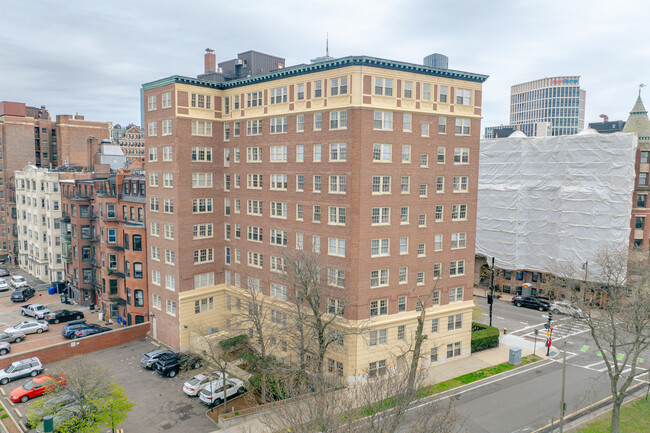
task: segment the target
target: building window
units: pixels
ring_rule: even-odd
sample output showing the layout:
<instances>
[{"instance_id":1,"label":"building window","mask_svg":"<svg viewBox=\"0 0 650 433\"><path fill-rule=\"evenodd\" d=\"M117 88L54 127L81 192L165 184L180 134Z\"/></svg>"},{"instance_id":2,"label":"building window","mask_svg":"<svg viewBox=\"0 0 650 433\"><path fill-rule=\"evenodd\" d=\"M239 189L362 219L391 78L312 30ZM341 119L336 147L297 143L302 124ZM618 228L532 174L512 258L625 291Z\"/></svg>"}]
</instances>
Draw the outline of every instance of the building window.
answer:
<instances>
[{"instance_id":1,"label":"building window","mask_svg":"<svg viewBox=\"0 0 650 433\"><path fill-rule=\"evenodd\" d=\"M319 98L323 96L322 93L322 81L315 81L314 84L314 98Z\"/></svg>"},{"instance_id":2,"label":"building window","mask_svg":"<svg viewBox=\"0 0 650 433\"><path fill-rule=\"evenodd\" d=\"M457 288L453 288L449 289L449 303L462 302L463 300L463 290L462 286Z\"/></svg>"},{"instance_id":3,"label":"building window","mask_svg":"<svg viewBox=\"0 0 650 433\"><path fill-rule=\"evenodd\" d=\"M271 203L270 201L270 216L273 218L287 218L287 203L281 202L276 202L272 201ZM249 203L251 202L249 199Z\"/></svg>"},{"instance_id":4,"label":"building window","mask_svg":"<svg viewBox=\"0 0 650 433\"><path fill-rule=\"evenodd\" d=\"M151 137L156 136L157 134L157 122L155 121L151 121L153 122L148 122L148 136Z\"/></svg>"},{"instance_id":5,"label":"building window","mask_svg":"<svg viewBox=\"0 0 650 433\"><path fill-rule=\"evenodd\" d=\"M334 96L347 94L347 85L348 81L347 77L342 77L340 78L334 78L330 80L331 85L330 92L330 96Z\"/></svg>"},{"instance_id":6,"label":"building window","mask_svg":"<svg viewBox=\"0 0 650 433\"><path fill-rule=\"evenodd\" d=\"M372 208L371 215L371 225L386 225L390 224L390 207L376 207Z\"/></svg>"},{"instance_id":7,"label":"building window","mask_svg":"<svg viewBox=\"0 0 650 433\"><path fill-rule=\"evenodd\" d=\"M448 330L462 329L462 314L457 314L459 315L453 315L448 317Z\"/></svg>"},{"instance_id":8,"label":"building window","mask_svg":"<svg viewBox=\"0 0 650 433\"><path fill-rule=\"evenodd\" d=\"M148 111L153 111L157 109L157 96L155 95L151 95L149 96L148 97Z\"/></svg>"},{"instance_id":9,"label":"building window","mask_svg":"<svg viewBox=\"0 0 650 433\"><path fill-rule=\"evenodd\" d=\"M191 125L191 134L195 136L212 136L212 122L208 121L192 120ZM226 138L225 130L224 132L224 138Z\"/></svg>"},{"instance_id":10,"label":"building window","mask_svg":"<svg viewBox=\"0 0 650 433\"><path fill-rule=\"evenodd\" d=\"M329 177L329 194L346 194L346 175L334 175Z\"/></svg>"},{"instance_id":11,"label":"building window","mask_svg":"<svg viewBox=\"0 0 650 433\"><path fill-rule=\"evenodd\" d=\"M372 176L372 194L390 194L391 186L391 176Z\"/></svg>"},{"instance_id":12,"label":"building window","mask_svg":"<svg viewBox=\"0 0 650 433\"><path fill-rule=\"evenodd\" d=\"M393 96L393 80L391 79L375 77L375 94L385 96Z\"/></svg>"},{"instance_id":13,"label":"building window","mask_svg":"<svg viewBox=\"0 0 650 433\"><path fill-rule=\"evenodd\" d=\"M138 279L142 279L143 277L143 264L139 262L135 262L134 264L133 262L133 278Z\"/></svg>"},{"instance_id":14,"label":"building window","mask_svg":"<svg viewBox=\"0 0 650 433\"><path fill-rule=\"evenodd\" d=\"M259 106L263 105L262 104L262 91L257 91L259 92L255 92L247 93L247 108Z\"/></svg>"},{"instance_id":15,"label":"building window","mask_svg":"<svg viewBox=\"0 0 650 433\"><path fill-rule=\"evenodd\" d=\"M648 173L646 172L640 172L639 175L639 185L643 186L647 186L648 184Z\"/></svg>"},{"instance_id":16,"label":"building window","mask_svg":"<svg viewBox=\"0 0 650 433\"><path fill-rule=\"evenodd\" d=\"M455 148L454 151L454 164L469 164L469 148Z\"/></svg>"},{"instance_id":17,"label":"building window","mask_svg":"<svg viewBox=\"0 0 650 433\"><path fill-rule=\"evenodd\" d=\"M645 208L646 207L647 195L648 194L637 194L637 207L641 208Z\"/></svg>"},{"instance_id":18,"label":"building window","mask_svg":"<svg viewBox=\"0 0 650 433\"><path fill-rule=\"evenodd\" d=\"M453 179L453 191L456 192L467 192L468 190L468 177L466 176L455 176Z\"/></svg>"},{"instance_id":19,"label":"building window","mask_svg":"<svg viewBox=\"0 0 650 433\"><path fill-rule=\"evenodd\" d=\"M328 268L328 285L341 288L345 288L345 274L343 270L336 269L332 268Z\"/></svg>"},{"instance_id":20,"label":"building window","mask_svg":"<svg viewBox=\"0 0 650 433\"><path fill-rule=\"evenodd\" d=\"M132 238L132 243L133 251L142 251L142 236L140 235L133 235Z\"/></svg>"},{"instance_id":21,"label":"building window","mask_svg":"<svg viewBox=\"0 0 650 433\"><path fill-rule=\"evenodd\" d=\"M412 114L408 113L404 113L403 116L403 132L412 132Z\"/></svg>"},{"instance_id":22,"label":"building window","mask_svg":"<svg viewBox=\"0 0 650 433\"><path fill-rule=\"evenodd\" d=\"M297 85L297 100L304 100L305 98L305 84L303 83Z\"/></svg>"},{"instance_id":23,"label":"building window","mask_svg":"<svg viewBox=\"0 0 650 433\"><path fill-rule=\"evenodd\" d=\"M302 114L296 116L296 132L304 132L304 115Z\"/></svg>"},{"instance_id":24,"label":"building window","mask_svg":"<svg viewBox=\"0 0 650 433\"><path fill-rule=\"evenodd\" d=\"M460 356L461 352L461 342L457 342L452 344L447 344L447 358L452 358L456 356Z\"/></svg>"},{"instance_id":25,"label":"building window","mask_svg":"<svg viewBox=\"0 0 650 433\"><path fill-rule=\"evenodd\" d=\"M212 162L212 149L205 147L193 147L192 150L192 158L191 158L193 162Z\"/></svg>"},{"instance_id":26,"label":"building window","mask_svg":"<svg viewBox=\"0 0 650 433\"><path fill-rule=\"evenodd\" d=\"M330 144L330 151L329 162L345 162L347 158L347 144L343 143L339 144Z\"/></svg>"},{"instance_id":27,"label":"building window","mask_svg":"<svg viewBox=\"0 0 650 433\"><path fill-rule=\"evenodd\" d=\"M369 345L372 346L386 344L387 340L387 332L386 328L381 330L373 330L369 332Z\"/></svg>"},{"instance_id":28,"label":"building window","mask_svg":"<svg viewBox=\"0 0 650 433\"><path fill-rule=\"evenodd\" d=\"M460 105L471 105L471 90L457 88L456 91L456 103Z\"/></svg>"},{"instance_id":29,"label":"building window","mask_svg":"<svg viewBox=\"0 0 650 433\"><path fill-rule=\"evenodd\" d=\"M380 300L375 300L370 302L370 316L372 317L384 315L388 315L388 299L384 299Z\"/></svg>"},{"instance_id":30,"label":"building window","mask_svg":"<svg viewBox=\"0 0 650 433\"><path fill-rule=\"evenodd\" d=\"M247 123L247 136L257 136L262 134L262 123L261 119L256 119L258 120L248 120Z\"/></svg>"},{"instance_id":31,"label":"building window","mask_svg":"<svg viewBox=\"0 0 650 433\"><path fill-rule=\"evenodd\" d=\"M376 111L374 113L374 121L373 126L375 130L379 130L392 131L392 112Z\"/></svg>"},{"instance_id":32,"label":"building window","mask_svg":"<svg viewBox=\"0 0 650 433\"><path fill-rule=\"evenodd\" d=\"M173 134L172 133L172 120L170 119L166 119L162 120L162 135L164 136Z\"/></svg>"},{"instance_id":33,"label":"building window","mask_svg":"<svg viewBox=\"0 0 650 433\"><path fill-rule=\"evenodd\" d=\"M270 104L274 104L285 103L287 102L287 87L283 87L279 88L271 89L269 93L270 93Z\"/></svg>"},{"instance_id":34,"label":"building window","mask_svg":"<svg viewBox=\"0 0 650 433\"><path fill-rule=\"evenodd\" d=\"M287 162L287 146L270 146L270 162L274 163L275 162Z\"/></svg>"},{"instance_id":35,"label":"building window","mask_svg":"<svg viewBox=\"0 0 650 433\"><path fill-rule=\"evenodd\" d=\"M370 280L370 287L373 288L387 286L389 281L389 269L381 269L379 270L372 270Z\"/></svg>"},{"instance_id":36,"label":"building window","mask_svg":"<svg viewBox=\"0 0 650 433\"><path fill-rule=\"evenodd\" d=\"M639 229L643 230L644 228L644 222L645 218L643 217L636 217L635 220L635 229Z\"/></svg>"},{"instance_id":37,"label":"building window","mask_svg":"<svg viewBox=\"0 0 650 433\"><path fill-rule=\"evenodd\" d=\"M383 375L386 373L386 360L382 360L378 361L369 363L369 366L368 377L371 378Z\"/></svg>"},{"instance_id":38,"label":"building window","mask_svg":"<svg viewBox=\"0 0 650 433\"><path fill-rule=\"evenodd\" d=\"M270 121L270 133L273 134L286 133L288 129L287 122L287 117L278 117L276 118L271 118Z\"/></svg>"},{"instance_id":39,"label":"building window","mask_svg":"<svg viewBox=\"0 0 650 433\"><path fill-rule=\"evenodd\" d=\"M451 261L450 264L450 276L461 276L465 274L465 261L463 260L460 260L456 261Z\"/></svg>"},{"instance_id":40,"label":"building window","mask_svg":"<svg viewBox=\"0 0 650 433\"><path fill-rule=\"evenodd\" d=\"M346 209L343 207L329 206L329 214L328 225L339 225L344 226L346 223Z\"/></svg>"},{"instance_id":41,"label":"building window","mask_svg":"<svg viewBox=\"0 0 650 433\"><path fill-rule=\"evenodd\" d=\"M176 314L176 304L175 302L168 299L166 302L166 311L168 315L175 316Z\"/></svg>"},{"instance_id":42,"label":"building window","mask_svg":"<svg viewBox=\"0 0 650 433\"><path fill-rule=\"evenodd\" d=\"M204 249L194 250L194 264L206 263L214 261L213 249L211 248L206 248L208 249Z\"/></svg>"},{"instance_id":43,"label":"building window","mask_svg":"<svg viewBox=\"0 0 650 433\"><path fill-rule=\"evenodd\" d=\"M441 103L447 103L448 101L448 87L446 86L440 86L440 97L439 99Z\"/></svg>"},{"instance_id":44,"label":"building window","mask_svg":"<svg viewBox=\"0 0 650 433\"><path fill-rule=\"evenodd\" d=\"M454 249L461 249L466 247L466 235L465 231L460 233L452 233L451 236L451 248Z\"/></svg>"},{"instance_id":45,"label":"building window","mask_svg":"<svg viewBox=\"0 0 650 433\"><path fill-rule=\"evenodd\" d=\"M470 135L470 119L463 119L457 118L455 123L455 134L458 135Z\"/></svg>"},{"instance_id":46,"label":"building window","mask_svg":"<svg viewBox=\"0 0 650 433\"><path fill-rule=\"evenodd\" d=\"M330 119L330 130L347 129L347 111L334 111L329 113Z\"/></svg>"},{"instance_id":47,"label":"building window","mask_svg":"<svg viewBox=\"0 0 650 433\"><path fill-rule=\"evenodd\" d=\"M373 161L378 162L391 162L392 156L392 145L388 144L373 144Z\"/></svg>"},{"instance_id":48,"label":"building window","mask_svg":"<svg viewBox=\"0 0 650 433\"><path fill-rule=\"evenodd\" d=\"M463 204L459 205L452 205L452 221L456 221L465 220L467 219L467 205Z\"/></svg>"},{"instance_id":49,"label":"building window","mask_svg":"<svg viewBox=\"0 0 650 433\"><path fill-rule=\"evenodd\" d=\"M336 238L330 237L328 240L328 254L334 256L345 257L345 239Z\"/></svg>"},{"instance_id":50,"label":"building window","mask_svg":"<svg viewBox=\"0 0 650 433\"><path fill-rule=\"evenodd\" d=\"M296 162L304 162L304 145L297 145L296 148Z\"/></svg>"}]
</instances>

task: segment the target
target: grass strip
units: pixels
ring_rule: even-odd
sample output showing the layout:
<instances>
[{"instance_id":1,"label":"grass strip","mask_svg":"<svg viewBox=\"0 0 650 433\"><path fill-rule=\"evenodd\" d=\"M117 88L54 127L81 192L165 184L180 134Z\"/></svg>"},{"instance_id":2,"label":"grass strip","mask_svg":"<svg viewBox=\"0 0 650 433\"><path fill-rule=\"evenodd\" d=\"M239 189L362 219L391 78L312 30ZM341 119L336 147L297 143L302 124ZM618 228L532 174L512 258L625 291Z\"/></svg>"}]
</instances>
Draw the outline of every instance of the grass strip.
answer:
<instances>
[{"instance_id":1,"label":"grass strip","mask_svg":"<svg viewBox=\"0 0 650 433\"><path fill-rule=\"evenodd\" d=\"M621 409L619 428L619 433L631 433L646 432L650 431L650 401L646 401L642 398L624 405ZM611 412L604 414L593 422L588 424L585 428L580 429L577 433L603 433L610 432L611 424Z\"/></svg>"}]
</instances>

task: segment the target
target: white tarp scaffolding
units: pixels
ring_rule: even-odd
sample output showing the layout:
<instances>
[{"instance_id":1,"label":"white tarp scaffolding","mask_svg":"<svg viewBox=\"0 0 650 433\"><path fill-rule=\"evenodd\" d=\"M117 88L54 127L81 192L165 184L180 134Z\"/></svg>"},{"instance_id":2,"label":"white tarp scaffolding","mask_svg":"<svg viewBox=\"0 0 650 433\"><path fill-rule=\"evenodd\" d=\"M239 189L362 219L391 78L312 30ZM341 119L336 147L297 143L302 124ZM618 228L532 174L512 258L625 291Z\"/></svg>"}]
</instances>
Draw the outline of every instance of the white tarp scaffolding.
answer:
<instances>
[{"instance_id":1,"label":"white tarp scaffolding","mask_svg":"<svg viewBox=\"0 0 650 433\"><path fill-rule=\"evenodd\" d=\"M478 188L476 253L495 259L495 265L504 269L552 272L569 267L579 269L589 260L589 274L598 275L600 270L595 268L594 253L604 247L626 247L629 243L631 214L635 177L636 135L627 133L599 134L592 130L587 130L577 135L539 138L527 137L517 132L509 138L481 139Z\"/></svg>"}]
</instances>

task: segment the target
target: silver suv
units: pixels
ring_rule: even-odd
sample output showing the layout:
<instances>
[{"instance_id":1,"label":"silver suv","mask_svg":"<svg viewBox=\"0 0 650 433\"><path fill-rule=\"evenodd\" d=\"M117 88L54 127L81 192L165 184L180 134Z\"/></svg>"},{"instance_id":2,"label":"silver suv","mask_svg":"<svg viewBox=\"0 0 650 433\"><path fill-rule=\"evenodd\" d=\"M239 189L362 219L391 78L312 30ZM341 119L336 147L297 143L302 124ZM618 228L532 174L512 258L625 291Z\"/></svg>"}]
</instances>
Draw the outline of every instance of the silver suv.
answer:
<instances>
[{"instance_id":1,"label":"silver suv","mask_svg":"<svg viewBox=\"0 0 650 433\"><path fill-rule=\"evenodd\" d=\"M5 385L11 381L28 376L34 377L44 371L44 367L38 358L35 357L13 362L10 366L0 371L0 384Z\"/></svg>"},{"instance_id":2,"label":"silver suv","mask_svg":"<svg viewBox=\"0 0 650 433\"><path fill-rule=\"evenodd\" d=\"M0 331L0 342L4 342L17 343L25 339L25 334L22 332L18 331L12 332Z\"/></svg>"}]
</instances>

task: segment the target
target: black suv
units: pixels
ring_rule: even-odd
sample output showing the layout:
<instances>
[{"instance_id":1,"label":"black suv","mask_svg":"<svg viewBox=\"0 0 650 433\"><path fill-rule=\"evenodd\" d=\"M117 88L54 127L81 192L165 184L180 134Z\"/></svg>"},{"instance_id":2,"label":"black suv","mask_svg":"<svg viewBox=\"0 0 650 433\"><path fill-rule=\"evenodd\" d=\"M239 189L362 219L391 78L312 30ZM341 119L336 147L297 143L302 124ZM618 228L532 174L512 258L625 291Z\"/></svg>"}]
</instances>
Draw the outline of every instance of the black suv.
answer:
<instances>
[{"instance_id":1,"label":"black suv","mask_svg":"<svg viewBox=\"0 0 650 433\"><path fill-rule=\"evenodd\" d=\"M156 367L156 371L161 375L169 377L175 377L181 370L196 369L200 368L203 363L203 359L198 355L190 353L187 354L183 353L165 353L159 357Z\"/></svg>"},{"instance_id":2,"label":"black suv","mask_svg":"<svg viewBox=\"0 0 650 433\"><path fill-rule=\"evenodd\" d=\"M525 307L539 310L540 311L548 311L550 307L550 303L546 301L539 298L530 296L526 297L517 296L512 298L512 302L515 306L520 307Z\"/></svg>"},{"instance_id":3,"label":"black suv","mask_svg":"<svg viewBox=\"0 0 650 433\"><path fill-rule=\"evenodd\" d=\"M22 287L14 290L10 298L12 302L22 302L26 301L31 298L35 295L35 290L30 287Z\"/></svg>"}]
</instances>

